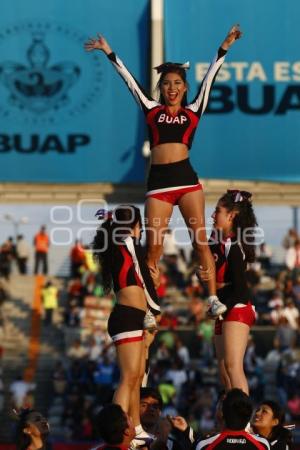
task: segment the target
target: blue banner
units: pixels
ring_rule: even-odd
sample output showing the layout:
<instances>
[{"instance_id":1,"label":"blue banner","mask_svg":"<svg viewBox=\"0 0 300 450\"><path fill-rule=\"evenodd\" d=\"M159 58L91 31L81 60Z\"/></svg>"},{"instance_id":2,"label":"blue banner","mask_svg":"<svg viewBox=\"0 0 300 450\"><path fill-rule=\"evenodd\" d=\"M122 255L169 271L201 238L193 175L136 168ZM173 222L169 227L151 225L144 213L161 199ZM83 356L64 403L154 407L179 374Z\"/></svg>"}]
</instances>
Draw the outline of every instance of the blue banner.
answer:
<instances>
[{"instance_id":1,"label":"blue banner","mask_svg":"<svg viewBox=\"0 0 300 450\"><path fill-rule=\"evenodd\" d=\"M191 61L189 79L191 100L208 67L209 64L232 24L239 23L244 34L242 39L234 44L227 54L226 59L215 83L207 110L201 120L191 154L191 159L200 177L228 179L239 179L293 182L300 182L300 135L299 131L300 115L300 80L299 31L300 1L294 0L282 3L271 0L192 0L165 0L165 59L169 61Z\"/></svg>"},{"instance_id":2,"label":"blue banner","mask_svg":"<svg viewBox=\"0 0 300 450\"><path fill-rule=\"evenodd\" d=\"M52 0L48 3L37 0L14 0L1 4L0 32L0 180L26 182L113 182L117 183L140 182L144 179L144 159L141 153L145 130L142 115L123 82L102 52L85 53L83 46L85 41L99 32L105 36L113 49L142 83L147 85L149 5L147 0L119 0L101 1L97 0L71 1Z\"/></svg>"}]
</instances>

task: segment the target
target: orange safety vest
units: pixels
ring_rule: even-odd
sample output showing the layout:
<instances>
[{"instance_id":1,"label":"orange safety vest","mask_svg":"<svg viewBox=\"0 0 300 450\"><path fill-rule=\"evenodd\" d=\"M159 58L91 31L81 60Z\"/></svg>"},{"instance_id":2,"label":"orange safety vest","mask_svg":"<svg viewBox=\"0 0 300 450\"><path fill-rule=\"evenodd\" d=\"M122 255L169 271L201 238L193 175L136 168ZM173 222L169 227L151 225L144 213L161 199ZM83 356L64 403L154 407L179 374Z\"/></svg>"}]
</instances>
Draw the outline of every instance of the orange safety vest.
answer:
<instances>
[{"instance_id":1,"label":"orange safety vest","mask_svg":"<svg viewBox=\"0 0 300 450\"><path fill-rule=\"evenodd\" d=\"M38 233L35 237L35 248L37 252L41 252L46 253L48 252L49 242L49 238L47 234L42 233Z\"/></svg>"}]
</instances>

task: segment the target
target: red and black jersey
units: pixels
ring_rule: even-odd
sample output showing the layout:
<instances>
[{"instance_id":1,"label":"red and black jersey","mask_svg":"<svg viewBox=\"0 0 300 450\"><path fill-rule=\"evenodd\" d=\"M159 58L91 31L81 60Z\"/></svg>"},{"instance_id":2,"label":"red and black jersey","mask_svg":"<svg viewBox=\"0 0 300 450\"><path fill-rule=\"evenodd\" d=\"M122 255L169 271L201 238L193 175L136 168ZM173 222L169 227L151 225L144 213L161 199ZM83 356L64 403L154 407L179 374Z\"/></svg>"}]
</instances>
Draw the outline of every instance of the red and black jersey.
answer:
<instances>
[{"instance_id":1,"label":"red and black jersey","mask_svg":"<svg viewBox=\"0 0 300 450\"><path fill-rule=\"evenodd\" d=\"M200 118L206 109L212 85L223 62L226 52L223 48L219 48L218 52L211 64L200 86L197 94L193 101L186 106L181 108L176 115L172 115L168 109L168 105L163 105L156 101L146 93L115 53L108 54L108 57L118 72L122 77L135 98L140 105L146 117L146 122L148 126L150 145L151 148L160 144L167 143L182 143L186 145L190 148L192 144L193 138Z\"/></svg>"},{"instance_id":2,"label":"red and black jersey","mask_svg":"<svg viewBox=\"0 0 300 450\"><path fill-rule=\"evenodd\" d=\"M114 289L116 293L123 288L133 285L140 286L144 291L148 305L153 314L160 314L159 301L157 295L149 269L145 261L145 256L142 248L138 240L128 235L121 243L113 245L113 250L112 258L113 262L112 269L112 274Z\"/></svg>"},{"instance_id":3,"label":"red and black jersey","mask_svg":"<svg viewBox=\"0 0 300 450\"><path fill-rule=\"evenodd\" d=\"M229 310L231 308L239 303L246 304L250 301L250 292L247 285L246 276L247 264L241 244L234 236L228 238L224 240L220 239L218 233L213 232L209 241L209 245L215 261L216 267L216 279L217 283L225 283L225 286L217 290L217 294L221 302L225 304Z\"/></svg>"},{"instance_id":4,"label":"red and black jersey","mask_svg":"<svg viewBox=\"0 0 300 450\"><path fill-rule=\"evenodd\" d=\"M241 431L225 430L220 433L207 439L201 441L196 445L196 450L211 450L215 449L228 450L228 449L235 450L239 449L248 450L270 450L269 442L265 439L249 433L243 430Z\"/></svg>"}]
</instances>

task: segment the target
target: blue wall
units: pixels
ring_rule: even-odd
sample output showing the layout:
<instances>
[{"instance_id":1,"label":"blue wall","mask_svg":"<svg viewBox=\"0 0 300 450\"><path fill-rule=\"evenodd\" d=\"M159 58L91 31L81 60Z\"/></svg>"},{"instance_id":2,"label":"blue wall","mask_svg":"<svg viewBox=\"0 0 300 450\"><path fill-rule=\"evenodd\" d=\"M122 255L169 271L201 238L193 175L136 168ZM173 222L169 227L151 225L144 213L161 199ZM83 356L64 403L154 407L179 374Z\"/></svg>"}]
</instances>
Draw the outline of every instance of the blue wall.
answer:
<instances>
[{"instance_id":1,"label":"blue wall","mask_svg":"<svg viewBox=\"0 0 300 450\"><path fill-rule=\"evenodd\" d=\"M147 85L148 40L149 8L147 0L119 0L101 1L97 0L71 1L52 0L48 2L37 0L15 0L1 4L0 32L0 181L86 182L135 182L144 180L144 161L140 149L144 140L145 127L138 108L112 66L102 52L85 53L83 46L88 37L100 32L106 37L113 48L143 84Z\"/></svg>"},{"instance_id":2,"label":"blue wall","mask_svg":"<svg viewBox=\"0 0 300 450\"><path fill-rule=\"evenodd\" d=\"M200 177L217 178L263 180L270 180L287 182L300 181L300 85L299 26L300 2L296 0L285 2L278 2L271 0L196 0L192 1L178 0L165 0L166 60L183 61L190 60L191 66L189 75L191 100L203 75L204 64L211 60L232 24L239 23L244 34L243 38L234 45L227 54L222 77L215 85L209 107L199 126L192 152L192 160Z\"/></svg>"}]
</instances>

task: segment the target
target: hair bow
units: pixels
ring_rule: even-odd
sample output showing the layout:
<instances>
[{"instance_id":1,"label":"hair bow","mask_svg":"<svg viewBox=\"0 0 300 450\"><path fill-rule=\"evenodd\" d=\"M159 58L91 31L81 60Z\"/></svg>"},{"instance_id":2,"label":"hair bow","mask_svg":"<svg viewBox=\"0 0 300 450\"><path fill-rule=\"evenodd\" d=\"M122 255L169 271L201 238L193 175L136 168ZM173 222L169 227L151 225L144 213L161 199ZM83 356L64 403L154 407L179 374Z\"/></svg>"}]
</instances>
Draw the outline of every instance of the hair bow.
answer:
<instances>
[{"instance_id":1,"label":"hair bow","mask_svg":"<svg viewBox=\"0 0 300 450\"><path fill-rule=\"evenodd\" d=\"M98 216L98 219L101 220L112 220L113 216L113 211L111 210L100 209L96 212L95 216Z\"/></svg>"},{"instance_id":2,"label":"hair bow","mask_svg":"<svg viewBox=\"0 0 300 450\"><path fill-rule=\"evenodd\" d=\"M189 62L181 63L166 62L158 66L154 67L158 74L173 68L180 69L188 70L190 68L190 64Z\"/></svg>"},{"instance_id":3,"label":"hair bow","mask_svg":"<svg viewBox=\"0 0 300 450\"><path fill-rule=\"evenodd\" d=\"M234 197L234 203L245 201L249 201L251 199L252 195L253 194L247 191L235 190L227 190L227 193L233 195Z\"/></svg>"}]
</instances>

